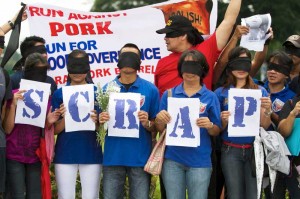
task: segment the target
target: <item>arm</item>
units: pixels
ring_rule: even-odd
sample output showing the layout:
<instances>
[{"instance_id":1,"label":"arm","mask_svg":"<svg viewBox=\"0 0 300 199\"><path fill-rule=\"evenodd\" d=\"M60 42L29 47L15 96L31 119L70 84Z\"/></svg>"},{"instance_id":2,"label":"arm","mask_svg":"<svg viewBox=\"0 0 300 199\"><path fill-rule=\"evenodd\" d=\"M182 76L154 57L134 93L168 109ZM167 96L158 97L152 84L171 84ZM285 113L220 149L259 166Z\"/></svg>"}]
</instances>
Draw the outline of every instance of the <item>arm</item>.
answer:
<instances>
[{"instance_id":1,"label":"arm","mask_svg":"<svg viewBox=\"0 0 300 199\"><path fill-rule=\"evenodd\" d=\"M250 76L253 77L256 75L263 63L266 57L268 50L268 46L269 42L274 38L273 32L271 27L268 32L269 32L270 36L266 41L264 46L263 51L257 52L256 52L252 61L251 71L250 72Z\"/></svg>"},{"instance_id":2,"label":"arm","mask_svg":"<svg viewBox=\"0 0 300 199\"><path fill-rule=\"evenodd\" d=\"M163 132L166 127L167 124L171 121L171 117L169 113L165 110L160 111L157 115L155 120L155 124L157 131L161 133L162 132Z\"/></svg>"},{"instance_id":3,"label":"arm","mask_svg":"<svg viewBox=\"0 0 300 199\"><path fill-rule=\"evenodd\" d=\"M272 114L269 114L271 110L271 107L272 103L270 98L268 97L262 97L261 100L260 118L260 125L265 129L267 129L271 124L271 119L270 115Z\"/></svg>"},{"instance_id":4,"label":"arm","mask_svg":"<svg viewBox=\"0 0 300 199\"><path fill-rule=\"evenodd\" d=\"M220 55L218 60L214 67L213 80L213 84L215 85L218 81L221 76L222 73L225 69L228 61L228 57L229 53L232 49L236 47L238 41L241 37L243 35L248 33L249 32L249 28L246 26L237 25L235 29L235 31L227 45L225 47Z\"/></svg>"},{"instance_id":5,"label":"arm","mask_svg":"<svg viewBox=\"0 0 300 199\"><path fill-rule=\"evenodd\" d=\"M219 50L222 50L225 46L228 41L229 38L235 23L238 15L239 14L242 0L231 0L228 6L223 20L216 30L216 34L217 46Z\"/></svg>"},{"instance_id":6,"label":"arm","mask_svg":"<svg viewBox=\"0 0 300 199\"><path fill-rule=\"evenodd\" d=\"M298 101L295 106L294 108L290 113L287 118L280 121L278 126L278 130L280 134L284 137L288 137L292 131L294 123L294 121L297 115L299 114L300 110L300 101Z\"/></svg>"},{"instance_id":7,"label":"arm","mask_svg":"<svg viewBox=\"0 0 300 199\"><path fill-rule=\"evenodd\" d=\"M23 96L22 94L26 91L24 90L19 90L19 91L15 93L11 104L9 108L8 106L5 115L5 117L3 125L4 129L7 134L10 134L12 131L14 127L15 123L15 118L17 103L18 99L23 100Z\"/></svg>"},{"instance_id":8,"label":"arm","mask_svg":"<svg viewBox=\"0 0 300 199\"><path fill-rule=\"evenodd\" d=\"M209 135L214 136L215 136L219 135L220 131L220 128L216 125L212 123L208 117L201 117L196 120L196 122L197 126L201 128L206 128L209 134Z\"/></svg>"},{"instance_id":9,"label":"arm","mask_svg":"<svg viewBox=\"0 0 300 199\"><path fill-rule=\"evenodd\" d=\"M59 114L60 114L62 118L56 122L54 124L54 134L58 134L62 132L65 128L65 120L64 118L66 110L63 104L61 104L59 110Z\"/></svg>"},{"instance_id":10,"label":"arm","mask_svg":"<svg viewBox=\"0 0 300 199\"><path fill-rule=\"evenodd\" d=\"M19 13L19 10L12 19L5 23L0 27L0 29L2 29L4 33L5 34L11 30L12 28L11 24L8 22L11 22L13 26L15 22L15 20L16 20ZM27 14L25 10L24 11L22 15L22 21L26 20L27 18Z\"/></svg>"}]
</instances>

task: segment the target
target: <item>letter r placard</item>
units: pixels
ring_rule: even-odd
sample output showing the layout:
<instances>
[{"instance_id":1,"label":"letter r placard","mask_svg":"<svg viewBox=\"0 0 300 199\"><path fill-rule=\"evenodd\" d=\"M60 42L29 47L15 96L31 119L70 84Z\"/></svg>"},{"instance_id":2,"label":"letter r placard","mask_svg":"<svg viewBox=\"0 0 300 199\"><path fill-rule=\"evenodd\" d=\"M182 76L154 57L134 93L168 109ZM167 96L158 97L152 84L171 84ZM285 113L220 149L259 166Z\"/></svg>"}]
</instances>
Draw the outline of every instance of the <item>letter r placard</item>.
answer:
<instances>
[{"instance_id":1,"label":"letter r placard","mask_svg":"<svg viewBox=\"0 0 300 199\"><path fill-rule=\"evenodd\" d=\"M138 93L111 93L109 101L109 109L110 119L108 123L108 136L124 137L128 137L139 138L139 127L140 123L137 114L140 109L141 95Z\"/></svg>"}]
</instances>

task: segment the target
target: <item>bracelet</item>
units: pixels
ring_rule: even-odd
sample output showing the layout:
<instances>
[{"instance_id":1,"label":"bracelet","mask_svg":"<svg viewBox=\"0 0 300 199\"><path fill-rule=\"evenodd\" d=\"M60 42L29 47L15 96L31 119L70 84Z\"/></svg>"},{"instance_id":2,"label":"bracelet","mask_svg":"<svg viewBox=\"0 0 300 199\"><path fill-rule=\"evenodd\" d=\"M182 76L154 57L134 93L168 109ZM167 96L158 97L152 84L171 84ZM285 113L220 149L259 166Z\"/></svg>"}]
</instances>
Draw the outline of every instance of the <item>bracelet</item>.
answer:
<instances>
[{"instance_id":1,"label":"bracelet","mask_svg":"<svg viewBox=\"0 0 300 199\"><path fill-rule=\"evenodd\" d=\"M10 25L11 29L14 29L15 25L14 24L10 19L7 23Z\"/></svg>"},{"instance_id":2,"label":"bracelet","mask_svg":"<svg viewBox=\"0 0 300 199\"><path fill-rule=\"evenodd\" d=\"M213 122L211 122L211 127L208 128L208 130L212 129L214 126Z\"/></svg>"},{"instance_id":3,"label":"bracelet","mask_svg":"<svg viewBox=\"0 0 300 199\"><path fill-rule=\"evenodd\" d=\"M273 113L272 109L268 112L264 112L265 116L268 117Z\"/></svg>"}]
</instances>

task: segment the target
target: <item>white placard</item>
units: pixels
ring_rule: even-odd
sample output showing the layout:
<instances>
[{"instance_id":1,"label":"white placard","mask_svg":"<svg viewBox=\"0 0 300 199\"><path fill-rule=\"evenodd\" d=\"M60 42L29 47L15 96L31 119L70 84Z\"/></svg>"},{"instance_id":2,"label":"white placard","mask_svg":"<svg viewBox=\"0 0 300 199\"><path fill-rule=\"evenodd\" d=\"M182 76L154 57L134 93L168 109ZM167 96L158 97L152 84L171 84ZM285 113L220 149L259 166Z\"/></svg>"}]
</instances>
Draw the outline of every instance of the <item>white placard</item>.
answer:
<instances>
[{"instance_id":1,"label":"white placard","mask_svg":"<svg viewBox=\"0 0 300 199\"><path fill-rule=\"evenodd\" d=\"M91 111L94 110L94 84L84 84L86 85L66 86L62 87L63 98L63 102L66 109L65 120L65 132L81 131L88 130L92 131L95 130L95 124L92 120L90 116L91 116Z\"/></svg>"},{"instance_id":2,"label":"white placard","mask_svg":"<svg viewBox=\"0 0 300 199\"><path fill-rule=\"evenodd\" d=\"M26 90L26 91L23 95L24 99L22 100L18 100L17 105L15 120L15 123L22 124L27 124L44 128L47 111L48 102L50 93L50 84L46 83L38 82L29 80L21 79L20 85L20 89L18 90Z\"/></svg>"},{"instance_id":3,"label":"white placard","mask_svg":"<svg viewBox=\"0 0 300 199\"><path fill-rule=\"evenodd\" d=\"M241 25L250 27L249 28L249 33L246 35L242 35L240 45L250 50L259 51L263 51L265 41L271 36L269 35L271 34L267 35L266 34L269 29L271 25L271 15L269 14L265 14L263 15L256 15L246 18L242 18L242 20Z\"/></svg>"},{"instance_id":4,"label":"white placard","mask_svg":"<svg viewBox=\"0 0 300 199\"><path fill-rule=\"evenodd\" d=\"M139 138L139 127L140 123L137 114L140 109L141 95L138 93L111 93L109 100L109 109L110 119L108 123L108 136L125 137Z\"/></svg>"},{"instance_id":5,"label":"white placard","mask_svg":"<svg viewBox=\"0 0 300 199\"><path fill-rule=\"evenodd\" d=\"M171 121L167 124L166 141L166 145L173 146L195 147L200 146L200 128L196 125L196 121L199 117L200 107L200 100L197 98L178 98L168 97L168 112L171 116Z\"/></svg>"},{"instance_id":6,"label":"white placard","mask_svg":"<svg viewBox=\"0 0 300 199\"><path fill-rule=\"evenodd\" d=\"M228 122L228 137L236 137L255 136L259 135L260 121L260 109L261 103L260 99L262 96L262 91L259 89L238 89L232 88L229 90L228 101L228 110L230 111L231 115Z\"/></svg>"}]
</instances>

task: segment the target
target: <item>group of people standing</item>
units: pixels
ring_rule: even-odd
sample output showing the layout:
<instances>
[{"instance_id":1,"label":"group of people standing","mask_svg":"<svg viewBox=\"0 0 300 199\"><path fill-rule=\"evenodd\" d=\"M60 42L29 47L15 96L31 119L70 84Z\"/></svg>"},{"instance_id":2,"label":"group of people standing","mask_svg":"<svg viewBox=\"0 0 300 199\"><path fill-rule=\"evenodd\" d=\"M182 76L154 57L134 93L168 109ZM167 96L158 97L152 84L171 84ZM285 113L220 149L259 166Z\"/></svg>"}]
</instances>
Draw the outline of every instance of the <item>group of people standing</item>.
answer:
<instances>
[{"instance_id":1,"label":"group of people standing","mask_svg":"<svg viewBox=\"0 0 300 199\"><path fill-rule=\"evenodd\" d=\"M96 140L96 130L65 132L65 120L66 108L64 104L62 88L57 89L55 82L46 74L49 67L44 39L36 36L27 37L20 46L22 58L14 67L16 71L10 78L4 69L0 67L0 99L1 103L0 152L0 193L7 187L7 198L42 198L41 183L41 163L36 153L40 143L40 139L53 126L53 133L57 135L54 159L55 174L59 198L75 199L75 189L78 170L80 178L82 191L82 198L89 199L99 198L100 180L103 173L103 193L105 199L118 199L123 197L126 178L129 183L129 198L147 199L149 195L150 181L151 176L143 170L157 137L175 117L168 112L168 97L170 92L173 98L196 98L206 106L200 110L195 123L199 128L201 144L197 147L166 146L161 177L161 186L162 198L179 199L185 198L198 199L213 198L210 194L215 193L215 198L220 198L223 187L225 187L225 197L230 199L257 198L257 188L256 177L253 173L251 165L254 137L231 137L228 133L228 121L232 114L228 110L228 93L231 88L244 89L257 89L262 92L260 112L260 126L267 130L276 130L284 137L290 136L294 130L294 122L299 116L300 107L299 88L300 58L300 35L292 35L283 43L284 49L272 53L267 60L267 80L262 83L252 78L265 59L268 44L272 37L265 42L264 52L256 53L253 60L248 49L236 46L238 38L249 32L249 27L237 26L230 39L241 5L241 0L231 0L227 9L223 20L212 35L205 40L188 19L179 15L171 16L165 27L155 32L165 35L166 47L172 53L158 61L153 84L143 79L137 73L140 69L141 58L139 48L133 43L127 43L121 48L117 65L121 72L114 80L122 93L141 93L141 107L137 115L140 123L138 138L105 136L104 151ZM15 124L17 100L23 100L24 90L18 89L21 78L51 84L51 96L49 100L45 128L41 128L23 124ZM89 74L90 70L88 54L81 50L73 50L68 56L67 64L68 78L66 86L93 84ZM299 175L296 168L300 162L297 155L290 156L292 165L290 175L278 173L273 193L266 187L265 192L266 198L284 198L287 188L290 198L300 198L300 191L297 179ZM95 104L90 116L95 124L96 128L110 120L110 113L102 110ZM4 46L4 34L13 28L14 19L0 27L0 54ZM226 79L221 83L216 81Z\"/></svg>"}]
</instances>

